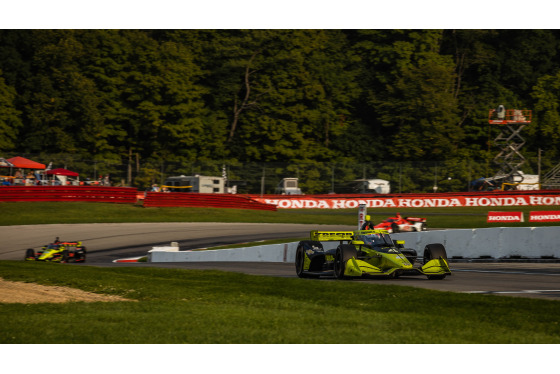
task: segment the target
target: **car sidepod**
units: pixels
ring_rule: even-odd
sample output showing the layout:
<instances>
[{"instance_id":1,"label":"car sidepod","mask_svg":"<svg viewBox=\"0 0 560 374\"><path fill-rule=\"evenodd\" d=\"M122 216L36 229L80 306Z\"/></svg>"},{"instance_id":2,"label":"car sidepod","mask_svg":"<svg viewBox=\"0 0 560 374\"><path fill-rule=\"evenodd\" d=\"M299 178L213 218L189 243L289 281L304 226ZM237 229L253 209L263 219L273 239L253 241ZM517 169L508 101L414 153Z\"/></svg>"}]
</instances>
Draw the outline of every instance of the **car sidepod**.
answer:
<instances>
[{"instance_id":1,"label":"car sidepod","mask_svg":"<svg viewBox=\"0 0 560 374\"><path fill-rule=\"evenodd\" d=\"M62 261L63 251L62 249L46 249L39 253L39 254L37 258L38 261L45 261L60 262Z\"/></svg>"},{"instance_id":2,"label":"car sidepod","mask_svg":"<svg viewBox=\"0 0 560 374\"><path fill-rule=\"evenodd\" d=\"M396 250L391 253L369 253L363 254L357 258L352 258L347 261L345 268L345 276L351 277L372 276L383 276L396 277L409 271L409 270L413 270L413 266L405 255Z\"/></svg>"},{"instance_id":3,"label":"car sidepod","mask_svg":"<svg viewBox=\"0 0 560 374\"><path fill-rule=\"evenodd\" d=\"M382 276L394 278L408 275L412 276L425 275L431 280L442 279L451 274L444 247L440 244L429 244L426 248L424 258L424 262L422 267L415 267L406 254L395 248L386 253L364 248L355 251L355 255L349 255L349 250L346 250L346 254L341 256L335 256L335 274L339 279L348 278L370 276ZM343 260L343 265L338 265L338 259ZM337 266L344 271L340 275Z\"/></svg>"}]
</instances>

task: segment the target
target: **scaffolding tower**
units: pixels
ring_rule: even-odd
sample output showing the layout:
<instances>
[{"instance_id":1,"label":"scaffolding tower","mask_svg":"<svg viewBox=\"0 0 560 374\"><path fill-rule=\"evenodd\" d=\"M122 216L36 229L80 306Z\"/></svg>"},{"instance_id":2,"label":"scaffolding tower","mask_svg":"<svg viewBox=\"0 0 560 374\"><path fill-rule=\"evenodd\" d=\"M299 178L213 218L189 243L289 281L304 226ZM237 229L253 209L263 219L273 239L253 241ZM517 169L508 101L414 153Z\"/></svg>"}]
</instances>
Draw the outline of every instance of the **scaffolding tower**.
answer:
<instances>
[{"instance_id":1,"label":"scaffolding tower","mask_svg":"<svg viewBox=\"0 0 560 374\"><path fill-rule=\"evenodd\" d=\"M489 110L489 124L502 126L502 130L498 136L494 139L494 144L501 149L498 155L494 157L493 162L501 168L493 179L500 180L504 183L521 183L524 179L523 175L520 171L520 167L525 163L525 157L519 152L525 143L525 139L519 134L525 126L531 123L532 114L531 110L506 109L501 104L498 108Z\"/></svg>"}]
</instances>

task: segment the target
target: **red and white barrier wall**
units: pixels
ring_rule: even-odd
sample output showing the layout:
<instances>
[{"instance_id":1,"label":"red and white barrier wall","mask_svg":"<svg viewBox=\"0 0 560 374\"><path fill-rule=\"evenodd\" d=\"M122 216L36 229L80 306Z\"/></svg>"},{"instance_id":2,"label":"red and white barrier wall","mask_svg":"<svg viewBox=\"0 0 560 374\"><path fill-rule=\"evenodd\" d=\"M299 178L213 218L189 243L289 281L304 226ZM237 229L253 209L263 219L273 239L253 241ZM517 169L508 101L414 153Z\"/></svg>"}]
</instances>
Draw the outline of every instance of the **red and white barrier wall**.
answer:
<instances>
[{"instance_id":1,"label":"red and white barrier wall","mask_svg":"<svg viewBox=\"0 0 560 374\"><path fill-rule=\"evenodd\" d=\"M122 187L92 186L0 186L0 202L32 202L55 201L84 202L105 202L129 204L135 204L137 201L137 192L136 188Z\"/></svg>"},{"instance_id":2,"label":"red and white barrier wall","mask_svg":"<svg viewBox=\"0 0 560 374\"><path fill-rule=\"evenodd\" d=\"M433 207L437 208L456 207L494 207L517 206L553 206L560 205L560 191L556 190L548 191L507 191L467 193L414 194L366 195L276 195L249 195L254 200L267 204L271 204L283 209L352 209L357 208L363 203L369 208L426 208Z\"/></svg>"}]
</instances>

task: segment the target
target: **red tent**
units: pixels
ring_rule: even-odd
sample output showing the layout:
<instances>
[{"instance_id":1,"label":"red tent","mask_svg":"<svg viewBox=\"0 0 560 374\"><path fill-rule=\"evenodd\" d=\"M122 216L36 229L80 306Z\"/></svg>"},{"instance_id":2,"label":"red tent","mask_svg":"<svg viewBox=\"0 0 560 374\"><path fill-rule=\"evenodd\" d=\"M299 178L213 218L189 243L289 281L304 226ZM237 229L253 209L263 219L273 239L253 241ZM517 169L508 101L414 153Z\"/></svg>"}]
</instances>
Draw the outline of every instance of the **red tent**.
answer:
<instances>
[{"instance_id":1,"label":"red tent","mask_svg":"<svg viewBox=\"0 0 560 374\"><path fill-rule=\"evenodd\" d=\"M74 172L63 168L56 168L58 169L54 169L46 171L46 174L49 175L55 175L66 176L75 177L79 176L79 173Z\"/></svg>"},{"instance_id":2,"label":"red tent","mask_svg":"<svg viewBox=\"0 0 560 374\"><path fill-rule=\"evenodd\" d=\"M18 156L5 160L7 161L14 165L13 167L15 168L30 169L45 169L46 167L45 165L25 158Z\"/></svg>"}]
</instances>

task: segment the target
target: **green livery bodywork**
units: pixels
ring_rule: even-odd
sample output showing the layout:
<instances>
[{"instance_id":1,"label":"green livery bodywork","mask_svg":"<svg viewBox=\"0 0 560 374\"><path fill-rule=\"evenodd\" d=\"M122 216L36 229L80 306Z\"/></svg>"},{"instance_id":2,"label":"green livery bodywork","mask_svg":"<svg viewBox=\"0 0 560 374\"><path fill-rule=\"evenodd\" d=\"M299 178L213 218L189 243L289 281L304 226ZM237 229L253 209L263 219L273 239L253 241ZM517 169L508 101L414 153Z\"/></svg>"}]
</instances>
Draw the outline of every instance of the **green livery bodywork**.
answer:
<instances>
[{"instance_id":1,"label":"green livery bodywork","mask_svg":"<svg viewBox=\"0 0 560 374\"><path fill-rule=\"evenodd\" d=\"M424 275L431 279L442 279L451 274L445 250L442 244L428 244L424 250L423 262L421 266L413 266L417 258L415 249L404 249L404 241L393 241L386 230L360 230L335 232L311 231L310 240L299 242L296 254L296 273L301 277L328 275L335 275L338 279L368 276L376 276L395 277L413 275ZM340 245L335 249L324 250L321 242L331 242L338 241Z\"/></svg>"}]
</instances>

